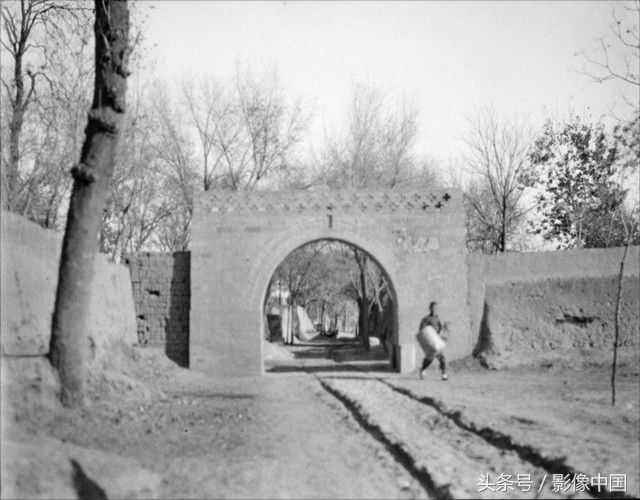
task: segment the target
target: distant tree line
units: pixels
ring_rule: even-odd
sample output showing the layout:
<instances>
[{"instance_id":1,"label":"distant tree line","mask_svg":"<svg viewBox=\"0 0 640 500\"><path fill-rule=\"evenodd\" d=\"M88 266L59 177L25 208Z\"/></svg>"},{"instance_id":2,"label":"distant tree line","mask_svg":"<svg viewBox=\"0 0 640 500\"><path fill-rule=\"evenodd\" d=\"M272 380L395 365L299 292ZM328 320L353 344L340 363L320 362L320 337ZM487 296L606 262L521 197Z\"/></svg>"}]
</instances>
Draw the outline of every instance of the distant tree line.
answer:
<instances>
[{"instance_id":1,"label":"distant tree line","mask_svg":"<svg viewBox=\"0 0 640 500\"><path fill-rule=\"evenodd\" d=\"M637 101L627 99L625 103L635 109L632 120L621 120L613 132L607 132L601 124L576 115L564 121L549 120L537 131L520 118L503 117L492 108L478 110L469 120L463 148L455 153L461 159L448 162L465 174L456 178L440 163L415 151L420 122L415 106L371 86L355 84L342 129L331 132L313 153L302 155L313 114L306 103L287 97L275 72L257 75L239 67L228 82L212 76L197 80L187 77L174 87L156 78L144 42L144 28L138 27L130 63L132 74L128 92L128 105L99 236L100 249L116 260L124 253L146 250L175 251L188 249L195 194L203 190L304 189L319 185L356 188L427 189L453 183L464 191L469 251L490 253L541 248L606 247L638 242L638 206L626 193L638 174L640 114ZM41 0L23 0L3 4L2 60L2 206L52 229L62 229L71 190L70 169L79 155L92 90L93 64L92 10L87 3ZM628 27L616 17L612 41L602 41L602 53L583 53L586 73L599 81L615 80L637 89L637 25ZM616 56L627 65L614 66Z\"/></svg>"}]
</instances>

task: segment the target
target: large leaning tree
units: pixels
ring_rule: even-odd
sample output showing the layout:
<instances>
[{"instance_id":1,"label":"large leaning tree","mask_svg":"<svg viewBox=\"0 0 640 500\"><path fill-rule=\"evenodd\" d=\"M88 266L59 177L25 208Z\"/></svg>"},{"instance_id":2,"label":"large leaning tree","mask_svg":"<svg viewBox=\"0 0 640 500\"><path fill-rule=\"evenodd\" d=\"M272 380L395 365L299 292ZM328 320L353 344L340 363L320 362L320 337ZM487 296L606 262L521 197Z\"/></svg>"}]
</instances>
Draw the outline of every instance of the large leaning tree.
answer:
<instances>
[{"instance_id":1,"label":"large leaning tree","mask_svg":"<svg viewBox=\"0 0 640 500\"><path fill-rule=\"evenodd\" d=\"M79 163L71 171L74 180L62 248L49 354L51 362L59 374L62 388L61 399L63 405L71 407L82 405L84 400L85 356L87 346L87 314L91 286L94 276L95 257L98 251L98 239L102 212L113 172L115 151L125 111L126 81L129 74L127 64L130 48L128 40L129 32L129 12L127 0L95 0L95 75L93 101L89 114Z\"/></svg>"}]
</instances>

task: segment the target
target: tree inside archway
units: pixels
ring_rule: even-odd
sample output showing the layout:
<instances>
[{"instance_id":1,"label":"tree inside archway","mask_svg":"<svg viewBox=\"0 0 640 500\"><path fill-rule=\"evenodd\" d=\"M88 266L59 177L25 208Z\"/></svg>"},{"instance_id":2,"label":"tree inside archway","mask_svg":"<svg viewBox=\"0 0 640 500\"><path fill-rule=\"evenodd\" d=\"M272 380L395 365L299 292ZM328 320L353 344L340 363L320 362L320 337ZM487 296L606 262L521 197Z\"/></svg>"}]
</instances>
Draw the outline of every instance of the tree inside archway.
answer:
<instances>
[{"instance_id":1,"label":"tree inside archway","mask_svg":"<svg viewBox=\"0 0 640 500\"><path fill-rule=\"evenodd\" d=\"M321 240L301 247L292 252L277 268L270 283L267 301L269 306L280 305L304 308L322 334L335 336L339 331L353 334L360 339L364 348L369 349L371 337L377 337L386 351L391 340L393 306L388 280L379 265L363 250L339 241ZM285 339L292 339L291 335L284 334Z\"/></svg>"}]
</instances>

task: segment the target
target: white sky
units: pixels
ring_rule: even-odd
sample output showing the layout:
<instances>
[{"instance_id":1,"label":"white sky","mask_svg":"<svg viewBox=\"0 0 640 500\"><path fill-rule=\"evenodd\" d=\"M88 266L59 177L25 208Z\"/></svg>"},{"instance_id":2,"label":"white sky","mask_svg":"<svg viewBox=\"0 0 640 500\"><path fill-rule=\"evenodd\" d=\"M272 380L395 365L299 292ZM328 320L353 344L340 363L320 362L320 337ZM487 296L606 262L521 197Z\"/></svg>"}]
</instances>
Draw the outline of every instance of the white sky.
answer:
<instances>
[{"instance_id":1,"label":"white sky","mask_svg":"<svg viewBox=\"0 0 640 500\"><path fill-rule=\"evenodd\" d=\"M370 82L396 94L409 96L420 112L420 131L418 150L443 159L456 155L461 146L459 139L465 128L465 117L481 106L492 105L506 114L515 112L529 117L534 125L541 124L545 116L565 116L570 110L596 119L609 111L611 105L620 100L617 85L598 85L577 72L582 60L574 55L578 50L592 48L600 37L608 34L612 4L605 1L573 2L275 2L161 1L140 4L148 16L143 30L157 64L156 74L172 82L186 75L211 75L228 82L238 62L257 73L275 67L287 95L305 98L315 106L316 118L311 130L317 139L323 131L340 125L355 82Z\"/></svg>"}]
</instances>

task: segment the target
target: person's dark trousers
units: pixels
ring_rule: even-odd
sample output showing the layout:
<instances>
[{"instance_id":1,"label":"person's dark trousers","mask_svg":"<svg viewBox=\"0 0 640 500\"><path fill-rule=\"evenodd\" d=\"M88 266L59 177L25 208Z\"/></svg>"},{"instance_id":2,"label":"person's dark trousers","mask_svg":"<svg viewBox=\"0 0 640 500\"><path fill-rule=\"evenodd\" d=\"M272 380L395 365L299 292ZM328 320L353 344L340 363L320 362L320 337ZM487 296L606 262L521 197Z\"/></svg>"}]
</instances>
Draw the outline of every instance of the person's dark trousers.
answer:
<instances>
[{"instance_id":1,"label":"person's dark trousers","mask_svg":"<svg viewBox=\"0 0 640 500\"><path fill-rule=\"evenodd\" d=\"M444 353L438 353L436 356L439 362L440 368L442 372L442 373L446 373L446 359L443 354ZM429 367L433 360L433 358L425 357L422 363L421 371L424 370Z\"/></svg>"}]
</instances>

